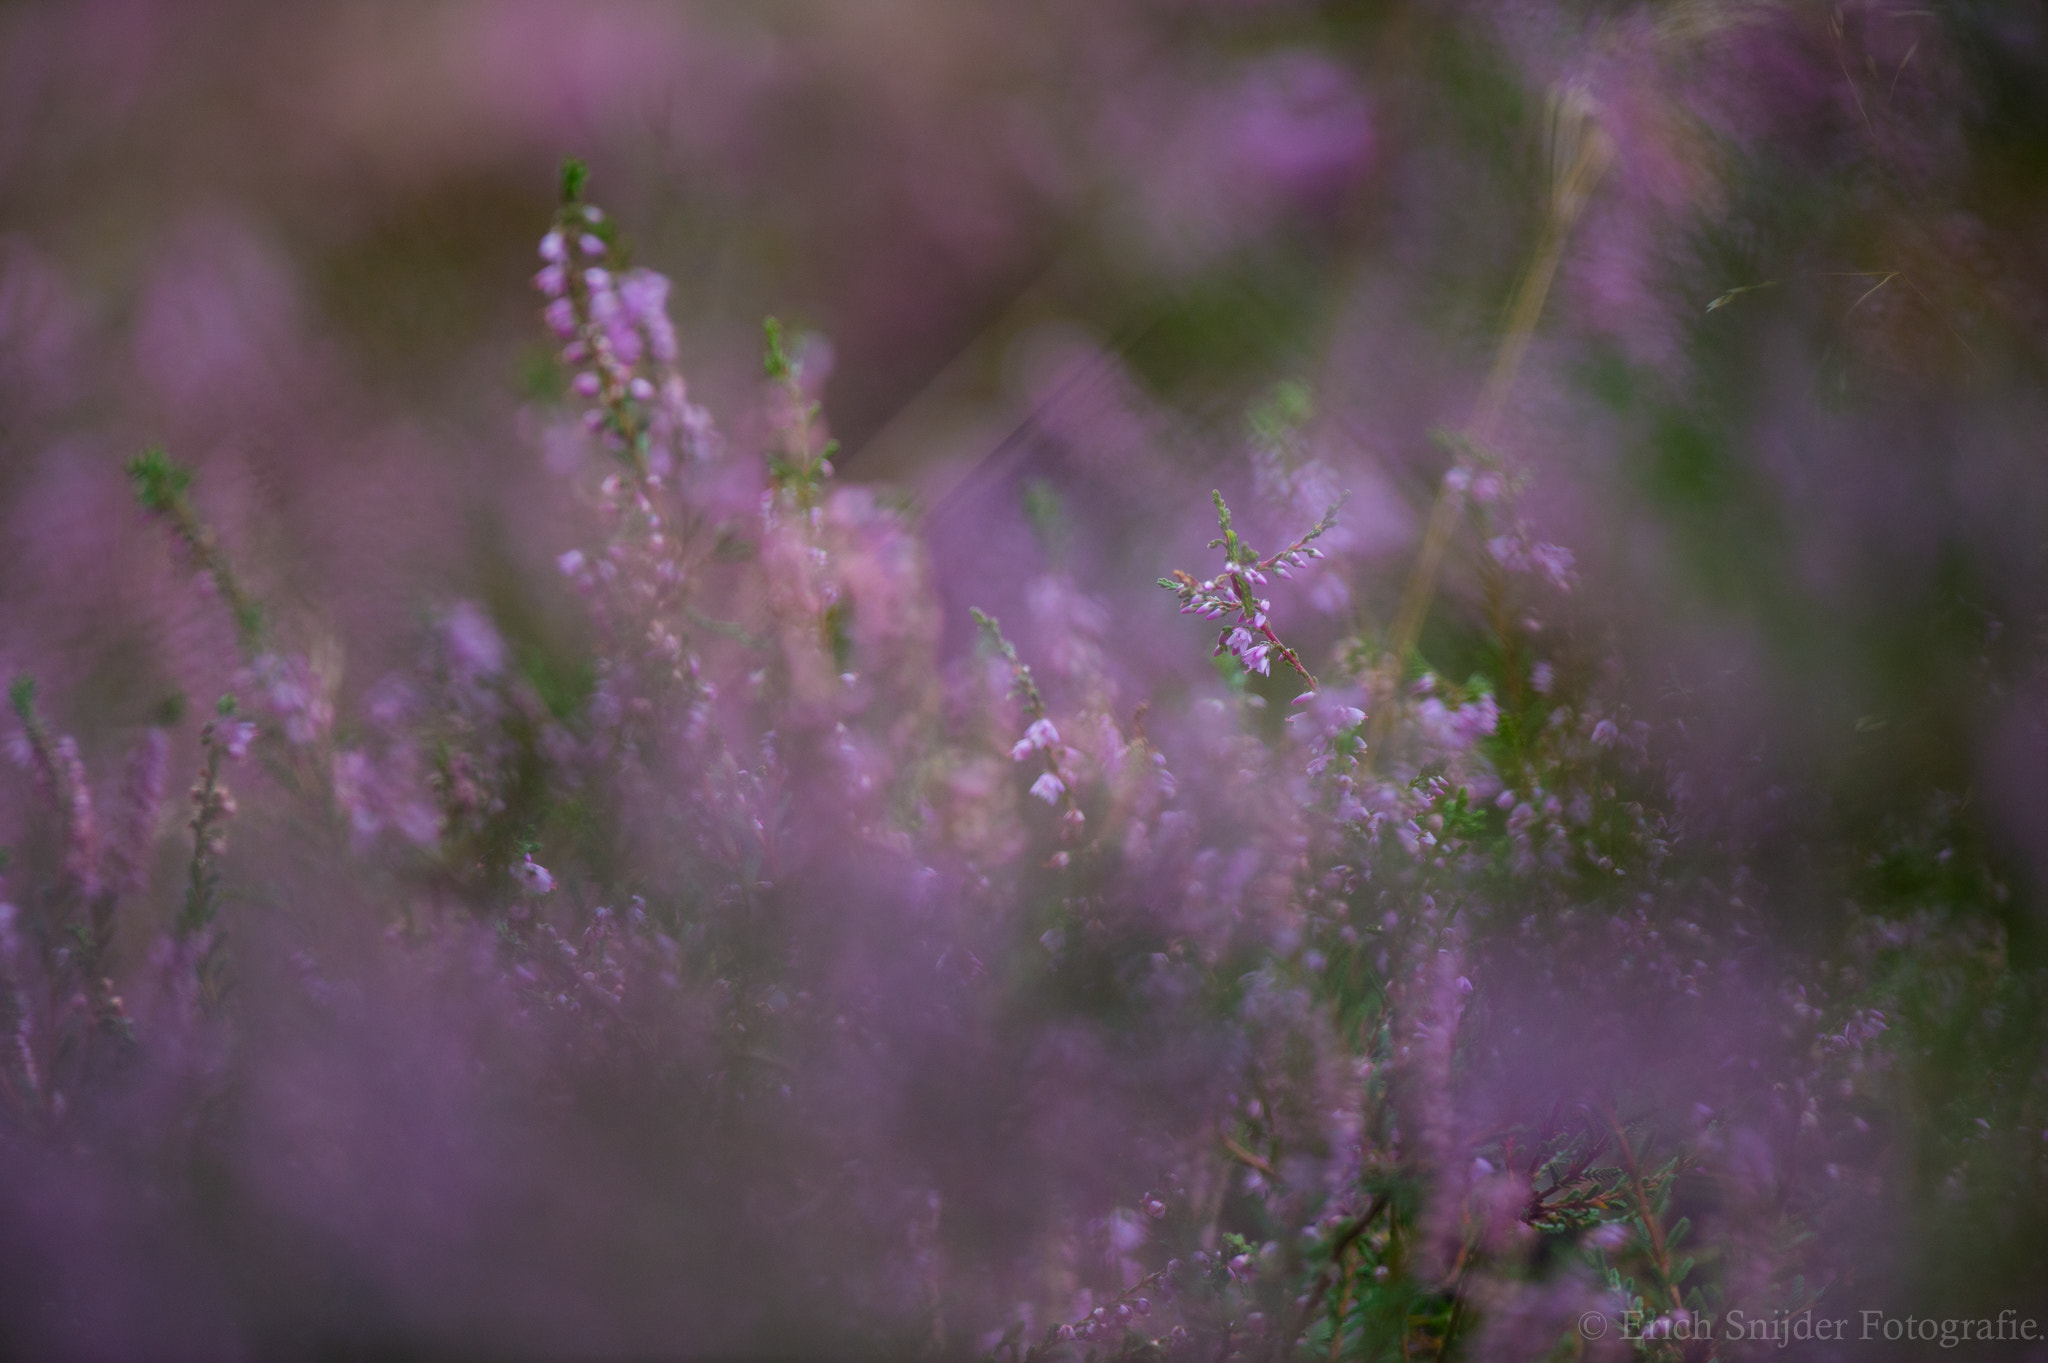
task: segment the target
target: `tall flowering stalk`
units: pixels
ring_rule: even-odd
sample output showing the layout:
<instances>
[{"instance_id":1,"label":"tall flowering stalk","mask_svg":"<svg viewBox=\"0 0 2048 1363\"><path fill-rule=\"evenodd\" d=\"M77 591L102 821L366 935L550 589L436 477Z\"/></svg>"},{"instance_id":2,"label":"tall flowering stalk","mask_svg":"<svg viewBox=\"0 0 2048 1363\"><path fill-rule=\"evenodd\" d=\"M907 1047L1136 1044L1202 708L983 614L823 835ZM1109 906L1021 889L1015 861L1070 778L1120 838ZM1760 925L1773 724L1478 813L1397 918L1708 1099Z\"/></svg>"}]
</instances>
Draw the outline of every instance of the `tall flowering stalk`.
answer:
<instances>
[{"instance_id":1,"label":"tall flowering stalk","mask_svg":"<svg viewBox=\"0 0 2048 1363\"><path fill-rule=\"evenodd\" d=\"M670 281L655 271L625 266L613 225L600 209L582 199L588 170L573 159L563 166L560 207L538 250L543 264L533 283L546 300L544 319L562 345L561 357L571 370L570 390L586 403L585 423L638 479L653 478L656 486L682 464L709 458L715 451L715 436L707 413L689 401L686 385L676 367L679 356L677 336L667 309Z\"/></svg>"},{"instance_id":2,"label":"tall flowering stalk","mask_svg":"<svg viewBox=\"0 0 2048 1363\"><path fill-rule=\"evenodd\" d=\"M1023 705L1030 721L1022 737L1010 749L1011 760L1022 763L1036 758L1041 770L1029 789L1031 795L1060 810L1064 824L1071 829L1078 828L1086 821L1076 799L1072 774L1062 765L1060 736L1029 667L1021 661L1013 644L1004 636L997 619L976 608L971 613L984 641L1011 669L1013 692Z\"/></svg>"}]
</instances>

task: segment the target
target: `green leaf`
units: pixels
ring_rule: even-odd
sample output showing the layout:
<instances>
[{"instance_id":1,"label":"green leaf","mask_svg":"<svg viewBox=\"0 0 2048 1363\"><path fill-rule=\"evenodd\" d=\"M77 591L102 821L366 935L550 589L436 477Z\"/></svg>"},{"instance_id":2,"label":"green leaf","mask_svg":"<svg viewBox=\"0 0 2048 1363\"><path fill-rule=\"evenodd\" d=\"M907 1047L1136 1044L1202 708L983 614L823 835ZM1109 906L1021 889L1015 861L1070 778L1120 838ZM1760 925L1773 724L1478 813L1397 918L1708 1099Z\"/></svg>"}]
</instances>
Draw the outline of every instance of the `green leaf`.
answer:
<instances>
[{"instance_id":1,"label":"green leaf","mask_svg":"<svg viewBox=\"0 0 2048 1363\"><path fill-rule=\"evenodd\" d=\"M562 203L566 205L580 202L588 177L588 167L581 159L570 157L563 161L560 172L560 194Z\"/></svg>"},{"instance_id":2,"label":"green leaf","mask_svg":"<svg viewBox=\"0 0 2048 1363\"><path fill-rule=\"evenodd\" d=\"M161 513L172 509L188 488L192 477L190 470L174 463L161 447L151 446L129 463L127 471L139 502L147 510Z\"/></svg>"},{"instance_id":3,"label":"green leaf","mask_svg":"<svg viewBox=\"0 0 2048 1363\"><path fill-rule=\"evenodd\" d=\"M769 378L787 383L795 378L795 368L786 348L782 323L778 318L771 316L764 319L763 330L765 339L764 370Z\"/></svg>"}]
</instances>

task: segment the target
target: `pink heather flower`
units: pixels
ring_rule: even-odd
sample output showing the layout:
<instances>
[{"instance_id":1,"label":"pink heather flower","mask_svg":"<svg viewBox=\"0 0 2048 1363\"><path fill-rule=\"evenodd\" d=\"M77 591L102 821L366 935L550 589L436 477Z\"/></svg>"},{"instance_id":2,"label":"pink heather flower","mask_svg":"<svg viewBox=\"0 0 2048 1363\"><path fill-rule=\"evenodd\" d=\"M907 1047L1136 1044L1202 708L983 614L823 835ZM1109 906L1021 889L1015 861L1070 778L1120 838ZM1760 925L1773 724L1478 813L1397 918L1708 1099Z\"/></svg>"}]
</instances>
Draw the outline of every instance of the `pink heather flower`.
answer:
<instances>
[{"instance_id":1,"label":"pink heather flower","mask_svg":"<svg viewBox=\"0 0 2048 1363\"><path fill-rule=\"evenodd\" d=\"M348 815L357 836L366 838L375 834L382 825L371 795L373 775L367 754L354 750L347 750L337 754L333 768L333 787L336 804Z\"/></svg>"},{"instance_id":2,"label":"pink heather flower","mask_svg":"<svg viewBox=\"0 0 2048 1363\"><path fill-rule=\"evenodd\" d=\"M1028 727L1022 740L1013 746L1011 753L1014 760L1024 760L1031 752L1047 748L1059 742L1059 734L1053 723L1048 719L1041 718L1035 721Z\"/></svg>"},{"instance_id":3,"label":"pink heather flower","mask_svg":"<svg viewBox=\"0 0 2048 1363\"><path fill-rule=\"evenodd\" d=\"M624 365L630 366L638 362L644 349L641 335L627 306L607 278L603 287L593 284L590 300L591 319L602 329L615 357ZM595 275L602 275L603 271L591 271Z\"/></svg>"},{"instance_id":4,"label":"pink heather flower","mask_svg":"<svg viewBox=\"0 0 2048 1363\"><path fill-rule=\"evenodd\" d=\"M555 879L545 867L534 861L531 854L527 854L522 863L512 868L513 877L531 894L542 895L550 893L555 887Z\"/></svg>"},{"instance_id":5,"label":"pink heather flower","mask_svg":"<svg viewBox=\"0 0 2048 1363\"><path fill-rule=\"evenodd\" d=\"M1530 548L1530 556L1536 566L1549 577L1561 591L1570 587L1570 576L1574 561L1574 557L1570 550L1550 543L1537 543Z\"/></svg>"},{"instance_id":6,"label":"pink heather flower","mask_svg":"<svg viewBox=\"0 0 2048 1363\"><path fill-rule=\"evenodd\" d=\"M566 257L566 249L563 237L559 230L547 232L539 244L539 254L543 260L552 263L562 262Z\"/></svg>"},{"instance_id":7,"label":"pink heather flower","mask_svg":"<svg viewBox=\"0 0 2048 1363\"><path fill-rule=\"evenodd\" d=\"M557 557L557 569L565 576L575 576L580 573L585 564L585 556L581 550L571 549Z\"/></svg>"},{"instance_id":8,"label":"pink heather flower","mask_svg":"<svg viewBox=\"0 0 2048 1363\"><path fill-rule=\"evenodd\" d=\"M584 233L579 240L579 245L584 254L594 257L600 257L604 255L607 248L602 238L593 233Z\"/></svg>"},{"instance_id":9,"label":"pink heather flower","mask_svg":"<svg viewBox=\"0 0 2048 1363\"><path fill-rule=\"evenodd\" d=\"M1060 778L1052 773L1048 772L1039 776L1030 789L1030 793L1050 805L1057 804L1066 791L1066 786Z\"/></svg>"},{"instance_id":10,"label":"pink heather flower","mask_svg":"<svg viewBox=\"0 0 2048 1363\"><path fill-rule=\"evenodd\" d=\"M557 298L544 309L543 317L549 328L562 338L566 340L574 336L577 322L574 306L567 298Z\"/></svg>"},{"instance_id":11,"label":"pink heather flower","mask_svg":"<svg viewBox=\"0 0 2048 1363\"><path fill-rule=\"evenodd\" d=\"M465 681L497 675L505 665L506 647L494 624L475 603L463 601L451 607L442 623L452 669Z\"/></svg>"},{"instance_id":12,"label":"pink heather flower","mask_svg":"<svg viewBox=\"0 0 2048 1363\"><path fill-rule=\"evenodd\" d=\"M675 332L667 313L667 301L671 284L664 275L645 269L635 269L619 277L618 292L629 320L645 332L649 346L656 360L664 364L675 364L678 353Z\"/></svg>"},{"instance_id":13,"label":"pink heather flower","mask_svg":"<svg viewBox=\"0 0 2048 1363\"><path fill-rule=\"evenodd\" d=\"M595 373L587 371L577 375L572 384L573 391L578 395L585 398L596 398L601 390L601 382Z\"/></svg>"},{"instance_id":14,"label":"pink heather flower","mask_svg":"<svg viewBox=\"0 0 2048 1363\"><path fill-rule=\"evenodd\" d=\"M249 669L252 684L262 690L269 708L283 723L287 739L296 746L311 744L323 738L332 726L334 713L321 681L304 657L287 657L272 653L259 656Z\"/></svg>"},{"instance_id":15,"label":"pink heather flower","mask_svg":"<svg viewBox=\"0 0 2048 1363\"><path fill-rule=\"evenodd\" d=\"M223 724L217 730L226 756L233 760L240 760L246 757L250 748L258 733L258 727L253 721L236 721Z\"/></svg>"},{"instance_id":16,"label":"pink heather flower","mask_svg":"<svg viewBox=\"0 0 2048 1363\"><path fill-rule=\"evenodd\" d=\"M549 264L536 273L533 279L535 287L546 296L554 299L562 295L566 285L566 272L561 264Z\"/></svg>"},{"instance_id":17,"label":"pink heather flower","mask_svg":"<svg viewBox=\"0 0 2048 1363\"><path fill-rule=\"evenodd\" d=\"M100 855L97 819L85 768L75 739L67 733L56 740L51 755L57 778L57 798L65 805L66 825L65 867L88 897L97 894L100 884L98 869Z\"/></svg>"}]
</instances>

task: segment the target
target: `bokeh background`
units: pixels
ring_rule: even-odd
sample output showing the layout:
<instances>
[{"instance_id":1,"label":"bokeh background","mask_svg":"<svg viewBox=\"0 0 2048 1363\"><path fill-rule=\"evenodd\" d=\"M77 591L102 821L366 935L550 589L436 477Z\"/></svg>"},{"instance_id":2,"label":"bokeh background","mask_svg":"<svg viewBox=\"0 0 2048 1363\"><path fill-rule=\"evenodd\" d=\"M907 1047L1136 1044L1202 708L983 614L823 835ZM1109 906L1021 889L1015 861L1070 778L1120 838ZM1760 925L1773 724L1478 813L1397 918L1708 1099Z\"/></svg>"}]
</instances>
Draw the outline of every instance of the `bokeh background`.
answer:
<instances>
[{"instance_id":1,"label":"bokeh background","mask_svg":"<svg viewBox=\"0 0 2048 1363\"><path fill-rule=\"evenodd\" d=\"M587 514L562 488L575 448L529 278L564 156L578 156L637 259L669 275L691 388L743 447L761 437L760 319L774 313L806 332L842 479L887 487L910 508L933 553L948 655L969 646L968 605L997 610L1027 653L1058 645L1059 617L1036 621L1023 584L1053 564L1103 601L1138 687L1175 688L1193 640L1150 582L1199 558L1211 487L1250 488L1249 423L1276 395L1313 395L1306 441L1350 493L1333 580L1289 618L1308 651L1391 617L1449 453L1438 436L1472 420L1519 282L1554 237L1557 272L1490 443L1530 478L1525 513L1577 559L1578 586L1558 629L1605 657L1639 713L1685 722L1700 822L1767 881L1787 940L1823 938L1862 891L1996 924L2030 969L2048 948L2048 373L2048 15L2039 3L1368 3L1362 0L1045 0L1041 3L262 3L12 0L0 16L0 664L33 673L92 761L112 760L169 693L213 694L233 670L209 604L186 589L120 472L137 448L159 442L199 472L200 502L261 592L302 612L345 659L345 701L402 658L436 601L476 599L536 669L580 647L554 558L588 536ZM2042 1220L1987 1210L1930 1223L1909 1271L1944 1300L2010 1300L2045 1260ZM1929 1061L1917 1099L1929 1124L1970 1121L1951 1090L2044 1063L2040 1017L2022 1009ZM1559 169L1597 137L1603 173L1569 213L1556 204ZM1480 646L1440 610L1422 646L1449 676ZM1452 559L1443 592L1453 604L1478 591L1472 565ZM1872 856L1905 840L1929 849L1925 862Z\"/></svg>"},{"instance_id":2,"label":"bokeh background","mask_svg":"<svg viewBox=\"0 0 2048 1363\"><path fill-rule=\"evenodd\" d=\"M1354 591L1369 603L1405 570L1420 502L1447 459L1429 434L1467 421L1515 283L1545 229L1560 105L1592 107L1614 156L1575 228L1497 443L1538 471L1534 495L1643 656L1676 687L1739 676L1740 702L1801 772L1875 770L1835 784L1879 798L1901 781L1963 786L2025 759L2026 664L2040 614L2038 441L2044 100L2039 6L1172 3L971 8L906 1L856 5L11 5L5 10L4 225L5 652L66 684L142 688L170 638L154 560L110 470L152 440L201 469L210 505L235 541L265 544L252 569L319 601L362 650L416 597L530 571L573 538L555 526L543 405L555 377L524 281L562 155L583 155L639 258L673 276L688 374L709 406L738 416L756 395L759 318L776 313L830 341L825 406L847 477L908 486L942 546L960 508L1041 479L1061 491L1093 573L1156 577L1164 523L1197 522L1207 485L1242 475L1245 413L1278 380L1314 385L1317 450L1353 483ZM977 526L958 550L982 576L1035 547ZM2002 674L2009 703L1950 704L1983 664ZM2031 858L2024 794L1984 811Z\"/></svg>"}]
</instances>

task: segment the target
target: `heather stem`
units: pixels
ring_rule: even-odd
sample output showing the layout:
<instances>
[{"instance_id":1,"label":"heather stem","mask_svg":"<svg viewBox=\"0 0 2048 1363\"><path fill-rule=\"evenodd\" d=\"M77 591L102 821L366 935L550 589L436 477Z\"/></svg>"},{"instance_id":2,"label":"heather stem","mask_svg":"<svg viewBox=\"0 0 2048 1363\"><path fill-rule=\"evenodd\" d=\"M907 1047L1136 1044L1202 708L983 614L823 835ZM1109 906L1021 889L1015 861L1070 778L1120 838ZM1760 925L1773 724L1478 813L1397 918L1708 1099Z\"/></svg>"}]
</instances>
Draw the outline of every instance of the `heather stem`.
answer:
<instances>
[{"instance_id":1,"label":"heather stem","mask_svg":"<svg viewBox=\"0 0 2048 1363\"><path fill-rule=\"evenodd\" d=\"M261 607L244 589L218 545L215 532L200 519L186 494L192 478L190 470L172 462L161 447L150 447L127 466L138 501L146 510L164 517L199 569L208 575L228 607L236 628L238 641L246 653L254 655L262 642L263 616Z\"/></svg>"},{"instance_id":2,"label":"heather stem","mask_svg":"<svg viewBox=\"0 0 2048 1363\"><path fill-rule=\"evenodd\" d=\"M1562 120L1565 132L1578 135L1574 153L1556 181L1545 226L1508 309L1503 337L1468 431L1475 444L1491 443L1507 396L1519 372L1557 270L1569 233L1613 154L1612 144L1596 125L1584 117ZM1390 640L1390 652L1396 666L1414 649L1431 603L1444 557L1464 498L1460 489L1446 482L1432 506L1418 558L1408 580ZM1393 717L1389 706L1375 716L1371 743L1376 749Z\"/></svg>"},{"instance_id":3,"label":"heather stem","mask_svg":"<svg viewBox=\"0 0 2048 1363\"><path fill-rule=\"evenodd\" d=\"M1664 1230L1649 1197L1635 1153L1610 1103L1601 1112L1616 1140L1628 1179L1631 1203L1649 1238L1652 1263L1675 1311L1684 1307L1682 1294L1674 1281Z\"/></svg>"}]
</instances>

